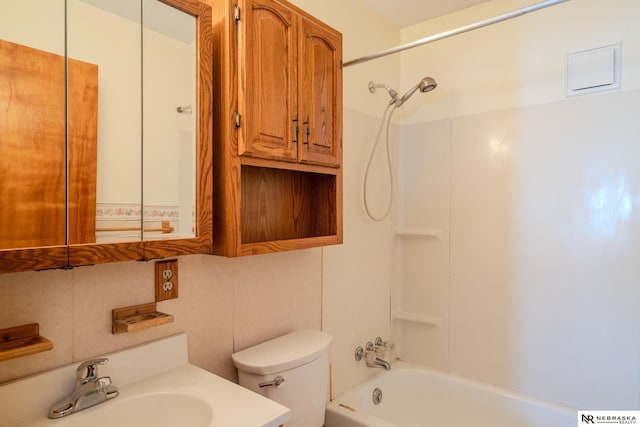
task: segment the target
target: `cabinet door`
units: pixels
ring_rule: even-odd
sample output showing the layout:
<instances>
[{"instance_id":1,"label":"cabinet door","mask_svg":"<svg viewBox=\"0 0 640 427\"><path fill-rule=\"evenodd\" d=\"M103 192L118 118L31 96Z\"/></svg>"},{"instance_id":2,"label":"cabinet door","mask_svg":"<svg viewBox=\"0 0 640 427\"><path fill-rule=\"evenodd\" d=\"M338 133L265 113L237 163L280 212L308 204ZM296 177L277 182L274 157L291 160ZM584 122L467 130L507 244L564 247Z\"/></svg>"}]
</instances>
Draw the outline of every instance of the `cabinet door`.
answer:
<instances>
[{"instance_id":1,"label":"cabinet door","mask_svg":"<svg viewBox=\"0 0 640 427\"><path fill-rule=\"evenodd\" d=\"M299 33L299 87L300 137L299 159L303 162L334 166L341 166L342 110L342 41L341 34L302 15Z\"/></svg>"},{"instance_id":2,"label":"cabinet door","mask_svg":"<svg viewBox=\"0 0 640 427\"><path fill-rule=\"evenodd\" d=\"M240 79L238 104L243 121L240 130L238 145L240 155L248 155L258 157L293 161L297 161L296 133L294 120L296 115L296 85L297 77L296 62L297 58L295 21L293 12L281 4L268 0L246 0L244 8L246 12L240 21L239 46Z\"/></svg>"}]
</instances>

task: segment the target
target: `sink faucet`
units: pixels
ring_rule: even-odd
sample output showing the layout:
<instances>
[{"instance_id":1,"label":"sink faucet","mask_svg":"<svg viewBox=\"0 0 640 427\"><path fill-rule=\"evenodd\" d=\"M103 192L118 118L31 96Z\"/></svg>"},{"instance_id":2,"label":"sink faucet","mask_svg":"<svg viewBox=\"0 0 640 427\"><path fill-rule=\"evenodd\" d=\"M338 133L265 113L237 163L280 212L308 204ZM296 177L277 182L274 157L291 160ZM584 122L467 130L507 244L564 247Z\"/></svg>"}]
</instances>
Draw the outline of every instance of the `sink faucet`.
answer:
<instances>
[{"instance_id":1,"label":"sink faucet","mask_svg":"<svg viewBox=\"0 0 640 427\"><path fill-rule=\"evenodd\" d=\"M98 365L102 365L108 362L108 358L99 358L86 361L79 365L76 371L76 382L74 390L69 396L52 406L48 415L49 418L60 418L73 413L78 412L101 403L118 396L119 392L116 386L112 385L110 377L98 377Z\"/></svg>"}]
</instances>

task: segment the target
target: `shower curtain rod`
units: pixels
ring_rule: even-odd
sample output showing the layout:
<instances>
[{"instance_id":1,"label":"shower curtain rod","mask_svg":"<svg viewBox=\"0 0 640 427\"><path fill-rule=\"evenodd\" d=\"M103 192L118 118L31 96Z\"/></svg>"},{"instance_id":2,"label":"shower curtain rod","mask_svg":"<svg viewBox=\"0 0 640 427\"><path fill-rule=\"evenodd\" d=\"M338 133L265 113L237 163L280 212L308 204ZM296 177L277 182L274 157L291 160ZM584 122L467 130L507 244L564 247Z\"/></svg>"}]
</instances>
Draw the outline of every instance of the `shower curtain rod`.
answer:
<instances>
[{"instance_id":1,"label":"shower curtain rod","mask_svg":"<svg viewBox=\"0 0 640 427\"><path fill-rule=\"evenodd\" d=\"M453 36L467 32L487 26L517 17L548 7L565 2L570 0L548 0L528 6L491 18L451 30L427 37L402 45L384 50L377 53L365 56L344 62L343 67L354 65L396 53Z\"/></svg>"}]
</instances>

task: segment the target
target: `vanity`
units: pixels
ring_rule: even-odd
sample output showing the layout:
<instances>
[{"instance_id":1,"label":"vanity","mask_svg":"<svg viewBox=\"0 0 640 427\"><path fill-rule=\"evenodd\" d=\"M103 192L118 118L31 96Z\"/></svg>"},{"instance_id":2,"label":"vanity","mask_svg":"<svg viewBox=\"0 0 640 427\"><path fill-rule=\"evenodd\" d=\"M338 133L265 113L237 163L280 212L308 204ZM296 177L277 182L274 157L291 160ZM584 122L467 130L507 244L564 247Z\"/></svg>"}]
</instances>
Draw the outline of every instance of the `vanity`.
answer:
<instances>
[{"instance_id":1,"label":"vanity","mask_svg":"<svg viewBox=\"0 0 640 427\"><path fill-rule=\"evenodd\" d=\"M118 396L105 402L58 419L48 419L50 407L73 392L78 363L12 382L0 386L0 424L4 427L77 427L90 425L97 427L120 427L150 425L157 427L174 427L178 426L201 427L231 426L238 427L278 427L290 419L289 409L238 385L188 363L186 334L180 334L105 356L109 361L100 367L100 375L108 376L119 391Z\"/></svg>"}]
</instances>

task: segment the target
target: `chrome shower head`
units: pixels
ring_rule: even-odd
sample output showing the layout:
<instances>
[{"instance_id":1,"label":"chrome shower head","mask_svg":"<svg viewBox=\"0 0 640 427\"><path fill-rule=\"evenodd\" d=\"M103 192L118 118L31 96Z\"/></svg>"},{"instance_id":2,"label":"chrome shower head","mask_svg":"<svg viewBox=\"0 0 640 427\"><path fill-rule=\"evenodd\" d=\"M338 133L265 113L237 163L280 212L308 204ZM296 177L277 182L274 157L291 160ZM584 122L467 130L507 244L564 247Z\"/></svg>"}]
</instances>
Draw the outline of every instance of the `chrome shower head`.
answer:
<instances>
[{"instance_id":1,"label":"chrome shower head","mask_svg":"<svg viewBox=\"0 0 640 427\"><path fill-rule=\"evenodd\" d=\"M418 84L407 91L400 99L396 100L396 106L399 107L403 104L418 90L423 93L429 92L433 90L437 87L436 81L431 77L424 77Z\"/></svg>"},{"instance_id":2,"label":"chrome shower head","mask_svg":"<svg viewBox=\"0 0 640 427\"><path fill-rule=\"evenodd\" d=\"M426 77L422 79L418 85L421 92L424 93L429 92L433 90L437 87L437 82L431 77Z\"/></svg>"},{"instance_id":3,"label":"chrome shower head","mask_svg":"<svg viewBox=\"0 0 640 427\"><path fill-rule=\"evenodd\" d=\"M385 84L377 84L372 81L369 82L369 91L374 94L377 88L384 88L388 93L391 98L390 105L394 103L397 109L403 104L418 90L423 93L429 92L433 90L437 87L436 81L431 77L425 77L416 85L410 89L399 99L398 95L396 91Z\"/></svg>"}]
</instances>

